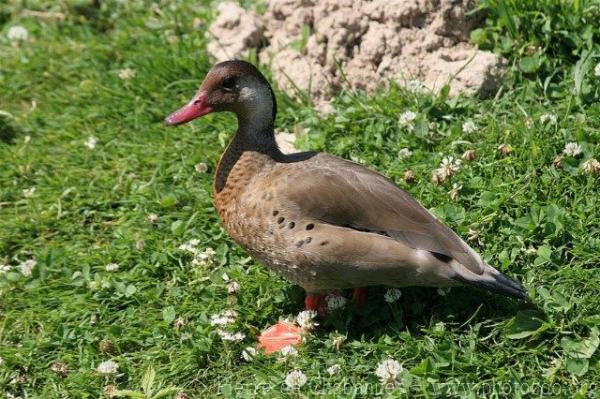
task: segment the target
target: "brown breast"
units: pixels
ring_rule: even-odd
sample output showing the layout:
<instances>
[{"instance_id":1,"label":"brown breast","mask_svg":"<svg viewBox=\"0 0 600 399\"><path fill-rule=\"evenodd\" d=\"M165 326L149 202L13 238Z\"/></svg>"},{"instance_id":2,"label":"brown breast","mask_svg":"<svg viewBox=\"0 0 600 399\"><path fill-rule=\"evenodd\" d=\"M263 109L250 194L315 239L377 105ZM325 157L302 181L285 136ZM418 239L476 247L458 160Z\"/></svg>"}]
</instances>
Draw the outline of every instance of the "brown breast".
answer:
<instances>
[{"instance_id":1,"label":"brown breast","mask_svg":"<svg viewBox=\"0 0 600 399\"><path fill-rule=\"evenodd\" d=\"M221 158L215 176L213 188L213 196L216 209L230 235L239 243L246 247L245 237L254 233L248 230L260 226L248 226L249 219L260 219L260 215L255 214L258 210L245 201L246 192L256 192L252 189L258 185L257 181L268 172L275 162L267 155L254 151L244 150L244 146L234 140L230 144Z\"/></svg>"}]
</instances>

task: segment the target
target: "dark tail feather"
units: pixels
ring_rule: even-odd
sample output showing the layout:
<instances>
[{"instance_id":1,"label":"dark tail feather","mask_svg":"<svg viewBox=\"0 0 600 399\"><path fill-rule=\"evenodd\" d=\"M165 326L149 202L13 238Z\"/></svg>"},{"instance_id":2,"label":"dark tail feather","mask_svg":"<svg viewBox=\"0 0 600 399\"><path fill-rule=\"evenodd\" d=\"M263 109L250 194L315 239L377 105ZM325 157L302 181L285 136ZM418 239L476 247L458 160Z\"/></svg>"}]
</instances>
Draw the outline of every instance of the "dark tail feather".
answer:
<instances>
[{"instance_id":1,"label":"dark tail feather","mask_svg":"<svg viewBox=\"0 0 600 399\"><path fill-rule=\"evenodd\" d=\"M492 274L496 281L488 281L484 280L472 281L465 278L457 274L452 278L463 283L488 290L500 294L514 298L524 300L530 303L530 299L522 285L518 282L500 272Z\"/></svg>"}]
</instances>

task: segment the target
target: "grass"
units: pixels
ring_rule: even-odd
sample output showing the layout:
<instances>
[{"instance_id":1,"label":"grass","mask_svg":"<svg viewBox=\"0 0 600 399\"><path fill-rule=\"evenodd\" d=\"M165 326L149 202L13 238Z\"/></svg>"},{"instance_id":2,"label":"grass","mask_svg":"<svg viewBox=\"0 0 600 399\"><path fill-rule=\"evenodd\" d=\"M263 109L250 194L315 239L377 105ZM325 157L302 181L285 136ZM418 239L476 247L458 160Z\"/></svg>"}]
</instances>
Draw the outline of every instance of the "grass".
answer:
<instances>
[{"instance_id":1,"label":"grass","mask_svg":"<svg viewBox=\"0 0 600 399\"><path fill-rule=\"evenodd\" d=\"M184 392L190 397L364 397L597 396L600 379L599 351L600 295L600 201L597 178L581 170L583 160L600 157L599 79L592 70L600 58L597 2L491 1L480 3L489 15L485 26L472 37L481 46L506 55L511 65L499 96L491 99L449 98L395 88L371 97L346 91L336 99L336 112L325 117L279 93L279 127L303 133L298 142L305 148L322 150L364 163L393 178L465 238L475 229L480 237L472 243L490 264L524 282L540 310L465 287L442 297L433 289L405 289L398 303L384 303L382 287L369 290L371 301L363 310L341 310L326 318L296 357L285 361L260 355L248 363L240 358L242 349L255 343L258 332L284 317L293 317L302 307L302 291L270 273L232 242L220 224L211 201L211 175L236 123L230 115L214 115L177 129L165 129L161 119L188 99L212 63L204 52L206 25L211 17L210 7L189 3L108 2L98 7L88 1L66 2L55 8L44 2L10 2L0 6L0 262L14 267L31 258L37 261L31 276L24 276L16 267L0 276L0 393L27 398L99 398L112 384L129 397L156 397ZM476 150L477 160L465 164L449 182L434 186L429 177L444 156L459 157L467 148ZM241 343L223 342L210 322L210 317L229 309L239 312L234 329L247 335ZM396 358L405 368L398 389L383 389L374 373L380 360ZM192 267L189 255L177 248L192 238L217 251L212 264ZM582 145L583 155L565 158L561 168L552 165L554 157L572 140ZM309 383L298 391L286 389L283 380L295 368L307 374ZM29 30L30 40L17 46L5 39L8 28L19 23ZM398 126L398 116L407 109L419 114L413 134ZM23 17L23 8L64 13L64 20ZM119 363L118 374L104 377L95 368L106 359ZM241 284L238 295L227 294L227 278ZM400 179L407 169L415 171L417 181L410 185ZM121 80L117 73L126 67L136 71L132 80ZM514 151L506 157L496 150L500 144L510 144ZM454 182L462 187L455 202L448 197ZM325 368L340 363L342 372L330 377ZM465 134L461 125L470 119L478 129ZM540 123L543 114L556 115L557 123ZM84 145L91 135L99 140L93 151ZM397 157L403 147L414 152L408 160ZM207 163L208 173L195 172L194 164ZM118 271L106 272L107 263L118 263ZM347 338L338 349L333 342L339 335ZM56 372L57 362L68 367L67 373ZM194 17L205 23L193 29ZM23 193L35 186L32 197ZM180 317L186 324L173 326Z\"/></svg>"}]
</instances>

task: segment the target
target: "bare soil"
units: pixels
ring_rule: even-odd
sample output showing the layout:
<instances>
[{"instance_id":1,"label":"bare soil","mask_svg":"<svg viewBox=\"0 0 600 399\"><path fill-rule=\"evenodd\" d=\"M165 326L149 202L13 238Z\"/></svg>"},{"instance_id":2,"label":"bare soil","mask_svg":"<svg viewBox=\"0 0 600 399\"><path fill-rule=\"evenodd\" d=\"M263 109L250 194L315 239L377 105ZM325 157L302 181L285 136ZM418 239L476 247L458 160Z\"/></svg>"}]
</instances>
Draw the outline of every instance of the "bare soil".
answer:
<instances>
[{"instance_id":1,"label":"bare soil","mask_svg":"<svg viewBox=\"0 0 600 399\"><path fill-rule=\"evenodd\" d=\"M415 90L425 89L438 90L450 81L450 95L466 92L484 97L494 93L506 67L506 61L493 53L479 50L468 42L469 34L481 21L481 16L471 12L475 6L475 0L374 0L370 1L330 0L269 0L264 16L244 9L233 3L219 3L218 16L209 28L210 42L207 49L218 61L247 56L250 49L258 51L260 61L270 66L279 87L292 94L298 90L309 92L314 101L323 105L345 86L369 92L392 81Z\"/></svg>"}]
</instances>

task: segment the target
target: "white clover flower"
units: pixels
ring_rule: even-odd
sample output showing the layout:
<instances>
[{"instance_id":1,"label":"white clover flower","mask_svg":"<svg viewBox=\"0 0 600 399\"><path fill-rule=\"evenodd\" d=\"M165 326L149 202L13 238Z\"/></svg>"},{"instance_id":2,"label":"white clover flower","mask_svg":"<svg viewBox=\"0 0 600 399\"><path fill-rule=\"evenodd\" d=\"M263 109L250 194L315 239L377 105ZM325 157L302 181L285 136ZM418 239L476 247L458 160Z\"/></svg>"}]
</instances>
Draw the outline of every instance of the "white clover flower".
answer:
<instances>
[{"instance_id":1,"label":"white clover flower","mask_svg":"<svg viewBox=\"0 0 600 399\"><path fill-rule=\"evenodd\" d=\"M398 157L402 160L408 159L412 155L412 151L411 151L407 148L402 148L398 153Z\"/></svg>"},{"instance_id":2,"label":"white clover flower","mask_svg":"<svg viewBox=\"0 0 600 399\"><path fill-rule=\"evenodd\" d=\"M376 369L375 374L379 377L380 381L383 385L395 385L398 381L399 374L403 371L402 365L397 361L393 359L388 359L381 362Z\"/></svg>"},{"instance_id":3,"label":"white clover flower","mask_svg":"<svg viewBox=\"0 0 600 399\"><path fill-rule=\"evenodd\" d=\"M9 383L11 385L18 385L26 383L29 379L27 375L23 374L19 374L10 380ZM7 397L8 399L12 399L12 398L17 399L21 399L21 397L14 397L14 396L11 398L8 396Z\"/></svg>"},{"instance_id":4,"label":"white clover flower","mask_svg":"<svg viewBox=\"0 0 600 399\"><path fill-rule=\"evenodd\" d=\"M448 287L443 287L445 288L439 287L437 290L438 295L442 296L446 296L450 291L450 288Z\"/></svg>"},{"instance_id":5,"label":"white clover flower","mask_svg":"<svg viewBox=\"0 0 600 399\"><path fill-rule=\"evenodd\" d=\"M555 168L561 168L563 165L563 161L564 157L562 155L558 154L559 155L556 155L552 162Z\"/></svg>"},{"instance_id":6,"label":"white clover flower","mask_svg":"<svg viewBox=\"0 0 600 399\"><path fill-rule=\"evenodd\" d=\"M220 314L216 314L211 316L211 319L210 324L213 326L223 326L231 324L235 322L237 318L237 314L238 313L233 310L228 310Z\"/></svg>"},{"instance_id":7,"label":"white clover flower","mask_svg":"<svg viewBox=\"0 0 600 399\"><path fill-rule=\"evenodd\" d=\"M296 348L291 345L287 345L280 349L280 354L283 358L287 358L294 357L298 356L298 352Z\"/></svg>"},{"instance_id":8,"label":"white clover flower","mask_svg":"<svg viewBox=\"0 0 600 399\"><path fill-rule=\"evenodd\" d=\"M471 241L469 242L475 241L480 242L479 238L480 234L481 233L477 230L469 228L468 233L467 241Z\"/></svg>"},{"instance_id":9,"label":"white clover flower","mask_svg":"<svg viewBox=\"0 0 600 399\"><path fill-rule=\"evenodd\" d=\"M319 324L315 322L316 315L317 317L317 312L313 310L306 310L301 312L297 315L296 320L297 324L301 327L302 330L309 331L313 329Z\"/></svg>"},{"instance_id":10,"label":"white clover flower","mask_svg":"<svg viewBox=\"0 0 600 399\"><path fill-rule=\"evenodd\" d=\"M165 32L165 37L168 43L173 44L177 43L179 41L179 37L176 35L172 33L169 33Z\"/></svg>"},{"instance_id":11,"label":"white clover flower","mask_svg":"<svg viewBox=\"0 0 600 399\"><path fill-rule=\"evenodd\" d=\"M227 284L227 290L228 294L237 294L240 289L240 284L234 281L231 281L231 282Z\"/></svg>"},{"instance_id":12,"label":"white clover flower","mask_svg":"<svg viewBox=\"0 0 600 399\"><path fill-rule=\"evenodd\" d=\"M223 341L230 341L237 342L241 341L245 338L245 334L241 333L243 332L238 332L232 333L219 329L217 332Z\"/></svg>"},{"instance_id":13,"label":"white clover flower","mask_svg":"<svg viewBox=\"0 0 600 399\"><path fill-rule=\"evenodd\" d=\"M600 162L597 160L592 158L584 162L581 166L583 170L587 173L592 174L600 174Z\"/></svg>"},{"instance_id":14,"label":"white clover flower","mask_svg":"<svg viewBox=\"0 0 600 399\"><path fill-rule=\"evenodd\" d=\"M258 353L258 351L253 347L247 347L242 351L241 358L244 360L248 362L252 361L254 358Z\"/></svg>"},{"instance_id":15,"label":"white clover flower","mask_svg":"<svg viewBox=\"0 0 600 399\"><path fill-rule=\"evenodd\" d=\"M436 169L435 173L441 182L445 181L447 179L456 173L459 169L461 161L459 159L455 159L451 156L443 158L441 163L438 169Z\"/></svg>"},{"instance_id":16,"label":"white clover flower","mask_svg":"<svg viewBox=\"0 0 600 399\"><path fill-rule=\"evenodd\" d=\"M4 274L12 270L12 266L4 264L0 264L0 274Z\"/></svg>"},{"instance_id":17,"label":"white clover flower","mask_svg":"<svg viewBox=\"0 0 600 399\"><path fill-rule=\"evenodd\" d=\"M476 156L476 154L475 150L471 149L470 150L466 150L462 155L461 158L466 161L471 161L475 160Z\"/></svg>"},{"instance_id":18,"label":"white clover flower","mask_svg":"<svg viewBox=\"0 0 600 399\"><path fill-rule=\"evenodd\" d=\"M24 135L24 144L27 144L31 142L31 137L30 135L26 135L25 137Z\"/></svg>"},{"instance_id":19,"label":"white clover flower","mask_svg":"<svg viewBox=\"0 0 600 399\"><path fill-rule=\"evenodd\" d=\"M119 70L118 75L118 77L122 80L129 80L135 77L136 73L135 70L134 70L130 68L126 68Z\"/></svg>"},{"instance_id":20,"label":"white clover flower","mask_svg":"<svg viewBox=\"0 0 600 399\"><path fill-rule=\"evenodd\" d=\"M389 288L391 289L387 289L386 293L384 295L384 300L389 303L391 303L395 302L401 298L402 294L401 290L400 290L396 288Z\"/></svg>"},{"instance_id":21,"label":"white clover flower","mask_svg":"<svg viewBox=\"0 0 600 399\"><path fill-rule=\"evenodd\" d=\"M184 326L187 322L184 318L180 317L177 317L173 322L174 327L176 328L180 328Z\"/></svg>"},{"instance_id":22,"label":"white clover flower","mask_svg":"<svg viewBox=\"0 0 600 399\"><path fill-rule=\"evenodd\" d=\"M28 38L28 32L26 28L25 27L16 25L17 26L12 26L7 32L7 38L12 42L22 42L27 40Z\"/></svg>"},{"instance_id":23,"label":"white clover flower","mask_svg":"<svg viewBox=\"0 0 600 399\"><path fill-rule=\"evenodd\" d=\"M552 124L556 124L557 120L557 118L555 114L553 114L545 113L540 116L540 123L543 124L547 124L545 123Z\"/></svg>"},{"instance_id":24,"label":"white clover flower","mask_svg":"<svg viewBox=\"0 0 600 399\"><path fill-rule=\"evenodd\" d=\"M457 184L459 183L454 183L452 188L448 193L451 199L451 200L455 201L458 197L459 192L462 188L462 185Z\"/></svg>"},{"instance_id":25,"label":"white clover flower","mask_svg":"<svg viewBox=\"0 0 600 399\"><path fill-rule=\"evenodd\" d=\"M600 63L599 63L595 66L594 70L594 74L596 77L600 77Z\"/></svg>"},{"instance_id":26,"label":"white clover flower","mask_svg":"<svg viewBox=\"0 0 600 399\"><path fill-rule=\"evenodd\" d=\"M36 188L34 187L30 187L23 190L23 197L28 198L34 197Z\"/></svg>"},{"instance_id":27,"label":"white clover flower","mask_svg":"<svg viewBox=\"0 0 600 399\"><path fill-rule=\"evenodd\" d=\"M462 131L467 134L472 133L476 131L477 127L473 121L472 120L468 120L462 124Z\"/></svg>"},{"instance_id":28,"label":"white clover flower","mask_svg":"<svg viewBox=\"0 0 600 399\"><path fill-rule=\"evenodd\" d=\"M155 225L159 223L160 219L159 215L158 215L154 213L151 213L147 215L147 219L149 223Z\"/></svg>"},{"instance_id":29,"label":"white clover flower","mask_svg":"<svg viewBox=\"0 0 600 399\"><path fill-rule=\"evenodd\" d=\"M412 132L414 129L414 121L417 117L417 114L409 110L410 111L406 111L400 115L398 122L401 127L406 127L409 132Z\"/></svg>"},{"instance_id":30,"label":"white clover flower","mask_svg":"<svg viewBox=\"0 0 600 399\"><path fill-rule=\"evenodd\" d=\"M23 196L25 198L31 198L34 196L36 189L36 187L30 187L30 188L22 190Z\"/></svg>"},{"instance_id":31,"label":"white clover flower","mask_svg":"<svg viewBox=\"0 0 600 399\"><path fill-rule=\"evenodd\" d=\"M526 249L524 251L525 253L530 256L538 254L537 253L537 249L531 245Z\"/></svg>"},{"instance_id":32,"label":"white clover flower","mask_svg":"<svg viewBox=\"0 0 600 399\"><path fill-rule=\"evenodd\" d=\"M204 250L205 251L200 252L196 252L193 261L192 259L192 264L193 266L204 267L210 266L216 253L213 249L209 247Z\"/></svg>"},{"instance_id":33,"label":"white clover flower","mask_svg":"<svg viewBox=\"0 0 600 399\"><path fill-rule=\"evenodd\" d=\"M408 90L414 93L420 93L424 90L424 86L422 82L418 79L413 79L408 82L406 86Z\"/></svg>"},{"instance_id":34,"label":"white clover flower","mask_svg":"<svg viewBox=\"0 0 600 399\"><path fill-rule=\"evenodd\" d=\"M416 177L414 172L412 170L408 170L404 173L403 178L403 179L406 183L410 183L414 181Z\"/></svg>"},{"instance_id":35,"label":"white clover flower","mask_svg":"<svg viewBox=\"0 0 600 399\"><path fill-rule=\"evenodd\" d=\"M327 373L332 376L337 374L341 371L341 367L339 364L335 364L327 368Z\"/></svg>"},{"instance_id":36,"label":"white clover flower","mask_svg":"<svg viewBox=\"0 0 600 399\"><path fill-rule=\"evenodd\" d=\"M115 263L110 263L105 266L105 270L108 272L114 272L118 270L119 269L119 265Z\"/></svg>"},{"instance_id":37,"label":"white clover flower","mask_svg":"<svg viewBox=\"0 0 600 399\"><path fill-rule=\"evenodd\" d=\"M92 150L95 149L95 148L97 144L97 138L92 136L91 136L85 141L84 145L90 149Z\"/></svg>"},{"instance_id":38,"label":"white clover flower","mask_svg":"<svg viewBox=\"0 0 600 399\"><path fill-rule=\"evenodd\" d=\"M339 350L345 342L347 338L345 335L339 334L333 334L330 336L333 347L337 350Z\"/></svg>"},{"instance_id":39,"label":"white clover flower","mask_svg":"<svg viewBox=\"0 0 600 399\"><path fill-rule=\"evenodd\" d=\"M326 298L327 306L328 310L334 310L339 309L344 307L347 302L347 300L344 296L340 295L327 295Z\"/></svg>"},{"instance_id":40,"label":"white clover flower","mask_svg":"<svg viewBox=\"0 0 600 399\"><path fill-rule=\"evenodd\" d=\"M453 173L459 170L459 168L461 161L457 159L455 159L451 156L449 156L443 158L441 164L440 163L440 168L447 169L452 173Z\"/></svg>"},{"instance_id":41,"label":"white clover flower","mask_svg":"<svg viewBox=\"0 0 600 399\"><path fill-rule=\"evenodd\" d=\"M67 376L67 375L69 371L68 365L58 362L54 362L56 363L52 363L49 369L53 372L59 376L63 377Z\"/></svg>"},{"instance_id":42,"label":"white clover flower","mask_svg":"<svg viewBox=\"0 0 600 399\"><path fill-rule=\"evenodd\" d=\"M208 167L206 163L201 162L201 163L196 164L195 167L196 172L201 173L206 173L208 169Z\"/></svg>"},{"instance_id":43,"label":"white clover flower","mask_svg":"<svg viewBox=\"0 0 600 399\"><path fill-rule=\"evenodd\" d=\"M198 252L197 245L199 244L199 240L197 239L193 239L181 244L178 248L179 250L190 253L195 254Z\"/></svg>"},{"instance_id":44,"label":"white clover flower","mask_svg":"<svg viewBox=\"0 0 600 399\"><path fill-rule=\"evenodd\" d=\"M212 315L210 318L210 325L213 326L225 326L231 322L233 322L226 317L225 317L217 315ZM220 335L227 333L226 331L219 328L218 330L217 328L217 333Z\"/></svg>"},{"instance_id":45,"label":"white clover flower","mask_svg":"<svg viewBox=\"0 0 600 399\"><path fill-rule=\"evenodd\" d=\"M244 334L240 332L237 332L233 334L233 339L236 341L240 341L244 339L245 339L245 334Z\"/></svg>"},{"instance_id":46,"label":"white clover flower","mask_svg":"<svg viewBox=\"0 0 600 399\"><path fill-rule=\"evenodd\" d=\"M117 372L119 365L115 362L111 360L107 360L109 361L104 361L99 364L96 369L98 372L104 375L114 374Z\"/></svg>"},{"instance_id":47,"label":"white clover flower","mask_svg":"<svg viewBox=\"0 0 600 399\"><path fill-rule=\"evenodd\" d=\"M565 155L575 157L582 153L582 146L575 142L570 142L566 144L564 149L563 152Z\"/></svg>"},{"instance_id":48,"label":"white clover flower","mask_svg":"<svg viewBox=\"0 0 600 399\"><path fill-rule=\"evenodd\" d=\"M307 377L306 376L302 371L298 370L294 370L287 375L285 379L285 383L288 387L293 389L296 388L300 388L305 385L307 381Z\"/></svg>"},{"instance_id":49,"label":"white clover flower","mask_svg":"<svg viewBox=\"0 0 600 399\"><path fill-rule=\"evenodd\" d=\"M28 261L23 262L19 265L20 271L22 275L28 277L32 275L33 268L37 265L37 261L33 259L26 260Z\"/></svg>"},{"instance_id":50,"label":"white clover flower","mask_svg":"<svg viewBox=\"0 0 600 399\"><path fill-rule=\"evenodd\" d=\"M497 151L501 153L503 155L510 155L513 151L512 145L504 143L497 147Z\"/></svg>"},{"instance_id":51,"label":"white clover flower","mask_svg":"<svg viewBox=\"0 0 600 399\"><path fill-rule=\"evenodd\" d=\"M418 115L414 112L409 110L401 114L399 118L399 122L401 125L405 125L415 120L417 116Z\"/></svg>"}]
</instances>

